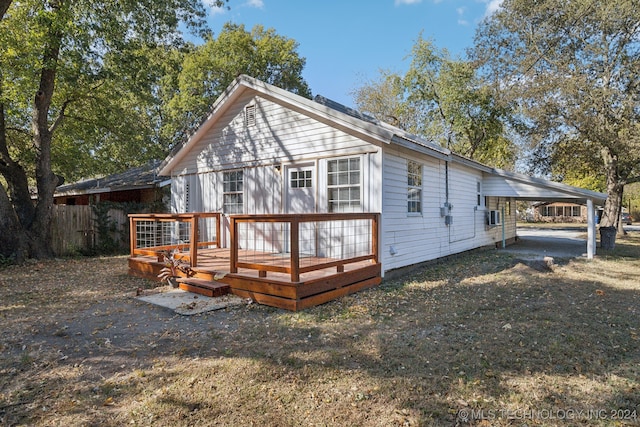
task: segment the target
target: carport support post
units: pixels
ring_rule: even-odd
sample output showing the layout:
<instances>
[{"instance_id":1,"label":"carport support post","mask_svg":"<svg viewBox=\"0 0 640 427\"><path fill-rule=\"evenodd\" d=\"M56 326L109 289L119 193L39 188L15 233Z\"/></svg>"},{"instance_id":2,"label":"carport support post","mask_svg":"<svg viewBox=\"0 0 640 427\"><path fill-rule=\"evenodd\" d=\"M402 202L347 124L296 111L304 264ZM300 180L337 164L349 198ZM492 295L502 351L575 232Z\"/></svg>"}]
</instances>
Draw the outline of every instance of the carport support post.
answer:
<instances>
[{"instance_id":1,"label":"carport support post","mask_svg":"<svg viewBox=\"0 0 640 427\"><path fill-rule=\"evenodd\" d=\"M587 259L593 259L595 251L596 242L595 223L595 214L593 201L591 199L587 199L587 221L588 225L587 232Z\"/></svg>"}]
</instances>

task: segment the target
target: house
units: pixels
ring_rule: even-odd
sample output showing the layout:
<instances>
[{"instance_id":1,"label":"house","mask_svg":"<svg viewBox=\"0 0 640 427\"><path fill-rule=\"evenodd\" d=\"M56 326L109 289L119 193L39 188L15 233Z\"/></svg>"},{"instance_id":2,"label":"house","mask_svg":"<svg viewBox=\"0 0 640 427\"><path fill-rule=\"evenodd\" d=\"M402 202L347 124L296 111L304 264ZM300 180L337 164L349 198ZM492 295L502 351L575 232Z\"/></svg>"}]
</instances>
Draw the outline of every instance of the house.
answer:
<instances>
[{"instance_id":1,"label":"house","mask_svg":"<svg viewBox=\"0 0 640 427\"><path fill-rule=\"evenodd\" d=\"M239 76L214 104L210 114L195 133L169 156L160 167L159 175L171 176L171 210L175 215L201 212L220 213L216 225L220 230L215 236L217 247L230 248L232 258L240 251L291 255L292 266L307 254L324 259L325 265L335 265L348 248L358 255L349 255L349 260L362 261L366 258L357 251L362 247L375 254L368 262L375 263L380 277L394 270L484 246L503 246L516 240L516 200L568 201L587 204L590 218L587 251L590 258L595 252L594 203L601 204L607 195L492 168L458 155L447 149L323 97L310 100L247 76ZM374 213L374 218L360 218L343 234L335 234L333 225L322 228L307 221L330 221L332 217ZM280 271L266 262L245 261L237 265L261 270L256 280L264 280L268 271ZM255 298L263 291L256 288L250 291L234 289L232 283L232 292ZM297 284L304 267L291 267L295 272L290 281ZM340 250L317 249L338 241ZM265 224L270 221L279 223L280 231ZM239 271L233 259L229 275ZM342 264L337 272L347 274ZM324 279L324 285L338 279ZM339 296L337 287L330 291ZM264 221L259 228L255 221ZM294 305L293 310L306 305Z\"/></svg>"},{"instance_id":2,"label":"house","mask_svg":"<svg viewBox=\"0 0 640 427\"><path fill-rule=\"evenodd\" d=\"M162 203L163 195L162 189L169 186L170 182L168 179L161 177L157 174L160 161L156 160L141 166L132 168L120 173L109 175L104 177L88 179L64 185L58 186L54 194L54 204L61 205L88 205L102 201L121 202L129 202L155 204Z\"/></svg>"},{"instance_id":3,"label":"house","mask_svg":"<svg viewBox=\"0 0 640 427\"><path fill-rule=\"evenodd\" d=\"M559 202L542 202L534 204L534 213L533 220L537 222L561 222L568 223L570 222L587 223L587 207L583 205L575 203Z\"/></svg>"}]
</instances>

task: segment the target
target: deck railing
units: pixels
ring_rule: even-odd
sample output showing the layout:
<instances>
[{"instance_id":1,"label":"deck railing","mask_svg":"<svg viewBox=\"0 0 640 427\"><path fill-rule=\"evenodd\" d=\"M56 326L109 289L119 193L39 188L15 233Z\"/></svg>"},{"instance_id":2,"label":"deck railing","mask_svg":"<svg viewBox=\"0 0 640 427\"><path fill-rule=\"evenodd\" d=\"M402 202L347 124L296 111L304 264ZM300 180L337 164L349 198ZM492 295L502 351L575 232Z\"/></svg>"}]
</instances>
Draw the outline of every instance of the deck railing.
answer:
<instances>
[{"instance_id":1,"label":"deck railing","mask_svg":"<svg viewBox=\"0 0 640 427\"><path fill-rule=\"evenodd\" d=\"M260 277L266 277L268 271L290 274L291 282L300 282L300 274L317 270L334 267L341 273L347 264L369 260L374 263L379 263L378 230L380 215L375 213L332 213L328 214L235 215L230 217L231 246L230 251L230 273L237 273L239 268L258 270Z\"/></svg>"},{"instance_id":2,"label":"deck railing","mask_svg":"<svg viewBox=\"0 0 640 427\"><path fill-rule=\"evenodd\" d=\"M132 257L138 255L159 256L165 251L177 249L179 252L177 256L189 263L191 267L197 267L198 249L203 247L220 246L220 212L208 213L158 214L129 214L130 228L130 253Z\"/></svg>"}]
</instances>

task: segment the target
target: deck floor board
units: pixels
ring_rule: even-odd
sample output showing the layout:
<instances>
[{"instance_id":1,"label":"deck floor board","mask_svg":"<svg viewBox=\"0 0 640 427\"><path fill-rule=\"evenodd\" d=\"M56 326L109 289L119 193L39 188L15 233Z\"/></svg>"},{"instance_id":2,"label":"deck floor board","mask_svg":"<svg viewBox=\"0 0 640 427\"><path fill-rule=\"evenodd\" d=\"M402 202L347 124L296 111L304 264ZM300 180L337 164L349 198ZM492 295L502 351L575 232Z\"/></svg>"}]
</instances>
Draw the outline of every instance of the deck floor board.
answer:
<instances>
[{"instance_id":1,"label":"deck floor board","mask_svg":"<svg viewBox=\"0 0 640 427\"><path fill-rule=\"evenodd\" d=\"M256 301L291 310L297 310L320 304L350 293L379 284L381 280L380 265L367 260L344 264L344 271L338 271L333 267L301 273L299 282L292 282L290 274L269 271L266 277L261 277L258 270L239 268L237 273L230 273L230 250L225 248L209 248L198 250L198 266L193 268L193 276L200 279L216 281L229 284L233 293L252 296ZM239 250L239 262L259 263L286 267L290 263L288 254L271 253ZM150 256L137 256L129 258L130 274L151 278L164 266L155 258ZM300 267L326 263L339 260L322 257L300 257ZM319 294L309 295L309 289L319 289Z\"/></svg>"}]
</instances>

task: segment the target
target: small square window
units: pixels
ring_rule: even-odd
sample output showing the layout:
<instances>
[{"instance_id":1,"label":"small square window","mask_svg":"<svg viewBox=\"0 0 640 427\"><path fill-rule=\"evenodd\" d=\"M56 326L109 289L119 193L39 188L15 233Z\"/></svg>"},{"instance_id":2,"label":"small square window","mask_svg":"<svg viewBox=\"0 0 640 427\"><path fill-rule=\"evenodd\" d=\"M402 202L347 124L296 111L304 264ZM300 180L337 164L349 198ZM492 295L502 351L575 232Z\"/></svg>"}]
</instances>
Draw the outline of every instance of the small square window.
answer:
<instances>
[{"instance_id":1,"label":"small square window","mask_svg":"<svg viewBox=\"0 0 640 427\"><path fill-rule=\"evenodd\" d=\"M290 171L290 188L312 188L312 170L301 170L299 171Z\"/></svg>"}]
</instances>

